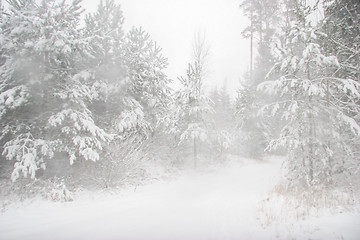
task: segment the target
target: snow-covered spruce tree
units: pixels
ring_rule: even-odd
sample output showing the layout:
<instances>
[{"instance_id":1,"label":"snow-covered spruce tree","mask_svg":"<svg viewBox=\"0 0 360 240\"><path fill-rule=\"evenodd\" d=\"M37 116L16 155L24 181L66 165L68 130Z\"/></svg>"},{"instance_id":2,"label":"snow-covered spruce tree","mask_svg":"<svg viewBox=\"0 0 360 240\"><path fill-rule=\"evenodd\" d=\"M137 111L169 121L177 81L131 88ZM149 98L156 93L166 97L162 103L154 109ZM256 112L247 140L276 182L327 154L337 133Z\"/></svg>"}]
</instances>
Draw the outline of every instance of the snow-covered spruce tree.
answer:
<instances>
[{"instance_id":1,"label":"snow-covered spruce tree","mask_svg":"<svg viewBox=\"0 0 360 240\"><path fill-rule=\"evenodd\" d=\"M246 77L249 81L252 87L257 85L263 81L265 76L273 64L273 57L271 51L271 47L277 23L279 22L278 12L279 6L279 0L243 0L240 6L244 14L250 20L249 26L243 29L242 34L245 38L250 38L250 62L249 76Z\"/></svg>"},{"instance_id":2,"label":"snow-covered spruce tree","mask_svg":"<svg viewBox=\"0 0 360 240\"><path fill-rule=\"evenodd\" d=\"M211 106L213 107L214 111L214 113L210 115L212 116L210 117L214 119L215 123L217 129L228 130L233 120L232 112L233 114L232 103L231 98L227 88L227 84L225 79L222 87L220 88L215 87L208 93L209 97L212 101Z\"/></svg>"},{"instance_id":3,"label":"snow-covered spruce tree","mask_svg":"<svg viewBox=\"0 0 360 240\"><path fill-rule=\"evenodd\" d=\"M136 171L140 160L147 158L149 145L155 133L159 117L165 114L167 110L167 105L170 100L170 89L167 85L169 81L163 71L167 65L167 61L162 55L161 50L145 31L140 28L133 28L126 35L123 30L123 17L119 6L112 0L100 1L97 12L88 15L86 19L86 38L89 43L88 56L88 65L96 81L96 85L99 90L99 98L90 106L96 114L96 118L103 127L115 135L115 140L105 148L103 157L104 161L95 164L94 175L98 175L101 181L107 178L105 185L108 186L112 179L120 179L129 174L128 169Z\"/></svg>"},{"instance_id":4,"label":"snow-covered spruce tree","mask_svg":"<svg viewBox=\"0 0 360 240\"><path fill-rule=\"evenodd\" d=\"M167 106L170 100L170 89L168 85L169 81L163 71L167 64L167 60L162 55L161 50L144 30L134 28L123 38L121 33L116 36L105 35L114 31L120 32L121 22L118 22L119 25L111 24L108 30L102 33L99 39L107 39L109 50L105 50L104 41L99 41L100 45L95 45L103 55L103 60L97 60L95 65L99 66L96 70L95 78L101 83L99 85L102 90L103 101L106 105L105 108L110 110L109 114L115 115L115 121L110 128L115 128L116 134L120 135L122 139L134 137L141 139L147 139L155 129L158 120L160 116L165 114ZM119 14L110 13L110 9L118 9L114 7L106 7L109 11L108 15L111 14L119 17ZM102 8L100 4L99 9L99 15ZM95 19L91 22L97 22ZM103 29L100 24L99 28ZM112 101L116 98L116 102ZM107 4L114 2L110 1Z\"/></svg>"},{"instance_id":5,"label":"snow-covered spruce tree","mask_svg":"<svg viewBox=\"0 0 360 240\"><path fill-rule=\"evenodd\" d=\"M233 137L231 133L233 132L233 108L230 96L227 90L226 81L225 79L223 86L219 89L214 87L210 92L209 97L211 100L210 104L214 110L209 114L205 114L206 118L210 119L214 122L211 123L210 134L211 149L212 155L214 160L219 160L224 159L226 153L230 151L233 143Z\"/></svg>"},{"instance_id":6,"label":"snow-covered spruce tree","mask_svg":"<svg viewBox=\"0 0 360 240\"><path fill-rule=\"evenodd\" d=\"M162 55L162 50L155 41L151 39L149 34L140 27L136 28L134 27L128 33L126 37L124 46L125 62L127 69L127 75L129 79L129 87L128 94L140 104L143 115L143 120L147 125L147 129L141 132L145 133L141 148L137 157L153 164L162 164L168 161L169 156L171 150L168 141L168 137L165 133L163 126L160 122L169 115L169 108L173 101L171 94L172 90L169 85L171 81L166 75L164 71L168 64L168 60Z\"/></svg>"},{"instance_id":7,"label":"snow-covered spruce tree","mask_svg":"<svg viewBox=\"0 0 360 240\"><path fill-rule=\"evenodd\" d=\"M350 1L342 1L324 0L325 12L321 27L322 31L327 34L322 40L323 46L327 54L331 54L336 56L340 65L333 75L334 77L354 80L358 83L360 83L360 11L360 2L354 0ZM356 120L359 125L360 122L360 114L356 114L349 112ZM353 142L354 147L360 145L360 138L356 138L358 140ZM354 155L359 155L359 147L358 150Z\"/></svg>"},{"instance_id":8,"label":"snow-covered spruce tree","mask_svg":"<svg viewBox=\"0 0 360 240\"><path fill-rule=\"evenodd\" d=\"M294 1L294 12L295 16L289 24L290 28L286 37L285 46L279 50L282 55L272 71L282 75L278 80L261 83L258 88L267 93L279 95L281 100L265 106L261 109L261 113L268 112L273 116L277 115L284 125L278 138L271 141L266 149L270 150L280 147L285 147L288 153L287 165L289 185L296 186L303 184L307 186L312 186L331 183L335 175L349 171L360 164L356 161L355 152L352 143L360 134L360 127L355 120L360 110L358 103L360 99L360 84L351 79L333 77L339 66L336 56L326 56L322 53L323 49L319 46L318 39L324 36L308 19L312 9L306 5L304 1Z\"/></svg>"},{"instance_id":9,"label":"snow-covered spruce tree","mask_svg":"<svg viewBox=\"0 0 360 240\"><path fill-rule=\"evenodd\" d=\"M194 63L188 65L187 73L185 77L180 77L179 80L182 86L180 90L175 93L176 109L175 113L176 115L176 128L179 135L179 145L183 144L187 144L191 153L192 153L194 166L196 168L198 164L198 153L201 148L201 143L207 143L209 135L208 128L209 130L209 122L206 118L205 114L213 112L213 108L211 106L211 101L207 96L204 91L205 70L207 57L208 57L208 48L204 37L197 33L194 43Z\"/></svg>"},{"instance_id":10,"label":"snow-covered spruce tree","mask_svg":"<svg viewBox=\"0 0 360 240\"><path fill-rule=\"evenodd\" d=\"M234 101L233 111L234 123L234 132L233 132L236 150L237 154L245 155L250 157L257 158L263 154L266 146L266 143L272 131L272 127L269 126L271 122L269 119L259 118L257 113L263 103L263 99L261 94L255 90L253 86L242 83L237 91L237 95Z\"/></svg>"},{"instance_id":11,"label":"snow-covered spruce tree","mask_svg":"<svg viewBox=\"0 0 360 240\"><path fill-rule=\"evenodd\" d=\"M322 22L322 31L327 34L327 37L323 39L323 43L322 45L327 53L332 55L337 56L340 66L337 70L334 76L342 78L350 78L356 81L360 82L360 14L360 2L355 0L346 1L344 0L339 1L331 0L323 0L324 10L324 19Z\"/></svg>"},{"instance_id":12,"label":"snow-covered spruce tree","mask_svg":"<svg viewBox=\"0 0 360 240\"><path fill-rule=\"evenodd\" d=\"M322 38L322 46L327 54L335 55L338 58L339 66L332 76L337 78L350 79L360 84L360 6L360 2L352 0L353 1L342 1L324 0L324 18L321 24L321 28L324 33L326 33L326 37ZM354 150L357 145L357 150L354 155L359 155L360 138L355 138L352 143ZM355 119L358 124L360 124L360 114L349 112L349 114Z\"/></svg>"},{"instance_id":13,"label":"snow-covered spruce tree","mask_svg":"<svg viewBox=\"0 0 360 240\"><path fill-rule=\"evenodd\" d=\"M115 4L113 0L106 0L105 3L100 0L97 11L86 16L85 21L86 25L84 31L85 38L88 44L84 51L86 54L83 59L84 63L93 77L97 88L99 92L99 98L93 101L91 108L95 111L100 124L107 129L112 125L109 119L113 119L119 115L123 108L122 99L126 93L126 86L127 82L126 75L126 68L124 62L124 37L123 24L124 20L122 12L119 5Z\"/></svg>"},{"instance_id":14,"label":"snow-covered spruce tree","mask_svg":"<svg viewBox=\"0 0 360 240\"><path fill-rule=\"evenodd\" d=\"M25 84L13 78L14 72L14 67L17 63L17 59L12 57L16 55L17 50L9 39L10 36L16 34L11 34L14 28L24 32L26 26L21 27L18 23L22 21L16 21L15 18L11 18L8 12L5 12L4 8L1 8L1 12L0 25L1 23L0 40L1 43L0 48L1 57L0 72L0 117L1 134L0 138L2 151L4 150L4 145L11 140L13 134L18 134L21 138L23 129L27 126L24 124L15 122L14 115L22 115L20 111L29 100L29 90ZM31 165L26 165L31 167L30 174L32 174L42 164L41 162L35 163L30 160ZM20 161L27 156L24 148L24 156L19 156ZM29 14L24 12L22 17L26 18ZM18 6L18 9L25 8L24 6ZM29 173L27 168L25 174ZM1 158L2 163L5 159ZM15 178L17 173L13 174ZM0 165L4 166L4 162ZM34 7L32 6L28 8Z\"/></svg>"},{"instance_id":15,"label":"snow-covered spruce tree","mask_svg":"<svg viewBox=\"0 0 360 240\"><path fill-rule=\"evenodd\" d=\"M244 0L240 6L247 17L250 21L249 25L244 29L242 33L245 38L250 38L251 43L250 70L244 77L239 88L238 87L235 103L234 115L235 121L234 132L238 153L245 154L253 157L257 157L264 153L263 149L268 138L272 133L272 129L268 126L270 123L269 119L258 118L257 114L259 107L268 102L269 98L260 93L256 89L257 85L264 81L267 73L271 68L275 59L272 50L276 29L279 21L278 13L279 9L279 1L263 0Z\"/></svg>"},{"instance_id":16,"label":"snow-covered spruce tree","mask_svg":"<svg viewBox=\"0 0 360 240\"><path fill-rule=\"evenodd\" d=\"M108 187L124 177L128 173L126 169L127 163L125 159L131 158L132 153L140 146L142 141L148 134L150 128L148 122L145 121L143 108L130 92L132 84L128 75L128 69L125 58L126 52L126 37L123 28L124 19L120 6L112 0L100 1L96 12L87 15L85 20L86 26L84 30L85 38L88 44L84 57L84 61L95 82L95 86L99 93L98 98L91 102L90 109L95 113L95 117L99 125L114 135L114 140L109 144L105 145L105 148L101 156L102 160L93 164L81 165L78 167L85 167L82 171L84 181L89 176L92 181L95 181L104 187Z\"/></svg>"},{"instance_id":17,"label":"snow-covered spruce tree","mask_svg":"<svg viewBox=\"0 0 360 240\"><path fill-rule=\"evenodd\" d=\"M124 98L125 108L117 122L117 127L124 138L133 148L134 158L140 161L151 161L151 159L159 159L163 153L158 150L162 148L161 137L162 131L158 131L158 121L167 114L169 105L171 101L169 82L170 82L163 70L167 67L167 59L163 57L161 48L151 39L149 34L141 28L132 28L127 34L124 40L123 50L124 54L124 62L126 69L127 82L126 89L126 98Z\"/></svg>"},{"instance_id":18,"label":"snow-covered spruce tree","mask_svg":"<svg viewBox=\"0 0 360 240\"><path fill-rule=\"evenodd\" d=\"M125 136L130 130L132 125L136 125L137 117L131 118L128 131L124 131L123 127L118 128L119 123L123 120L122 117L127 110L131 107L131 98L127 92L129 88L129 82L127 76L124 55L124 50L125 34L123 28L124 18L120 6L112 0L100 1L96 12L86 15L84 33L84 38L88 44L84 52L83 62L94 80L94 84L99 94L97 98L93 100L89 107L94 114L94 118L99 125L108 132L114 135L114 139L108 144L104 145L104 150L100 156L102 160L89 164L80 164L77 166L82 174L81 180L94 182L103 187L108 187L119 179L123 178L124 168L124 156L131 151L129 144L125 143Z\"/></svg>"},{"instance_id":19,"label":"snow-covered spruce tree","mask_svg":"<svg viewBox=\"0 0 360 240\"><path fill-rule=\"evenodd\" d=\"M129 77L130 85L129 94L141 105L145 115L144 117L152 131L154 131L160 118L164 117L170 102L171 90L169 86L170 81L164 72L164 70L167 66L167 59L162 54L162 50L154 41L150 39L150 35L147 33L141 28L132 28L127 35L125 42L125 62L127 69L127 76Z\"/></svg>"},{"instance_id":20,"label":"snow-covered spruce tree","mask_svg":"<svg viewBox=\"0 0 360 240\"><path fill-rule=\"evenodd\" d=\"M12 180L16 180L21 174L35 178L35 172L40 168L45 168L45 158L49 159L53 157L55 152L67 152L71 164L78 157L94 161L99 160L99 152L102 148L102 142L107 140L111 137L95 124L91 112L87 106L90 101L98 96L93 86L91 76L81 63L82 57L82 51L85 47L78 30L81 12L80 1L76 0L69 4L64 1L42 1L39 5L30 0L23 1L11 0L9 4L9 10L1 20L1 50L4 62L0 67L2 104L4 110L1 122L2 126L3 155L6 159L15 161L14 170L12 174Z\"/></svg>"}]
</instances>

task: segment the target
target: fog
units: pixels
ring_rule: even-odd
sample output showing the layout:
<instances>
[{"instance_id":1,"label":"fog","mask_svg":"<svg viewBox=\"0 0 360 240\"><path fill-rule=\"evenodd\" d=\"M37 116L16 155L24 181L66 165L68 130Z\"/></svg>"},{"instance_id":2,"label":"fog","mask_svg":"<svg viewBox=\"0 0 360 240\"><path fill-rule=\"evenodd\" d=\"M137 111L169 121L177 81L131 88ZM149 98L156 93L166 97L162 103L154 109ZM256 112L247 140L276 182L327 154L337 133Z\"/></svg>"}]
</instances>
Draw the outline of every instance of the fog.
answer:
<instances>
[{"instance_id":1,"label":"fog","mask_svg":"<svg viewBox=\"0 0 360 240\"><path fill-rule=\"evenodd\" d=\"M360 6L357 0L298 1L294 0L165 1L75 0L9 0L0 4L0 239L309 239L358 239L360 219L360 164L359 160L360 140L360 34Z\"/></svg>"},{"instance_id":2,"label":"fog","mask_svg":"<svg viewBox=\"0 0 360 240\"><path fill-rule=\"evenodd\" d=\"M165 71L169 77L175 80L186 72L187 64L191 58L192 48L192 42L196 33L201 32L205 35L210 46L211 56L209 60L209 69L211 69L206 80L206 84L210 90L213 86L222 87L225 81L232 96L235 96L236 90L244 74L249 68L248 58L250 45L248 41L242 37L241 30L248 24L248 20L242 15L238 0L229 0L225 2L220 0L177 0L173 1L159 0L150 1L142 0L123 1L117 0L121 7L124 13L125 21L124 25L127 30L134 26L142 26L161 47L165 56L169 59L169 66ZM90 0L84 0L82 5L91 12L96 10L97 2ZM178 83L174 84L178 87Z\"/></svg>"}]
</instances>

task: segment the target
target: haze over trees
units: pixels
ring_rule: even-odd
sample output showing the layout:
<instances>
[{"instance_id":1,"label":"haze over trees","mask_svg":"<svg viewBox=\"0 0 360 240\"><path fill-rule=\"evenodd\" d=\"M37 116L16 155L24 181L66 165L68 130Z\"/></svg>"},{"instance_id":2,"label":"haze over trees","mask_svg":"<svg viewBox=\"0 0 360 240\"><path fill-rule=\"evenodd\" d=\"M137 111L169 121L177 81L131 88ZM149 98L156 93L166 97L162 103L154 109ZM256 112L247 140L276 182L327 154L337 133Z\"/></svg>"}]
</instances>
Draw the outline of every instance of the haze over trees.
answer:
<instances>
[{"instance_id":1,"label":"haze over trees","mask_svg":"<svg viewBox=\"0 0 360 240\"><path fill-rule=\"evenodd\" d=\"M319 187L333 183L335 178L343 178L348 175L356 174L359 168L359 160L357 156L359 145L359 67L352 61L360 56L357 48L360 28L359 19L359 4L354 2L340 1L325 1L321 4L310 5L305 1L271 1L271 7L267 1L245 1L241 6L250 18L251 26L244 33L259 34L258 47L258 59L253 71L258 77L252 75L250 81L250 87L241 89L238 102L239 110L255 108L258 114L258 124L262 122L264 116L271 116L278 122L272 126L276 131L270 131L266 150L284 149L288 156L286 163L289 185L297 186ZM265 27L259 15L267 16L266 11L271 10L274 5L279 14L269 15L267 19L269 24ZM324 18L315 23L312 16L319 13L319 8L323 8ZM245 108L241 97L252 93L253 97L246 97L249 102ZM256 93L251 92L251 85L257 82ZM263 92L272 95L264 103ZM265 125L261 133L268 133L269 127ZM347 53L346 59L339 52ZM350 38L346 37L350 32L354 34ZM266 69L267 74L260 74ZM341 13L347 11L346 16ZM342 75L343 70L348 73ZM342 39L337 39L340 34Z\"/></svg>"},{"instance_id":2,"label":"haze over trees","mask_svg":"<svg viewBox=\"0 0 360 240\"><path fill-rule=\"evenodd\" d=\"M241 31L250 41L249 72L245 73L235 98L229 95L225 80L222 88L206 89L207 63L211 50L204 35L197 33L194 38L193 56L185 73L179 73L179 79L169 79L165 72L168 61L161 48L142 27L134 27L128 31L123 30L124 17L120 6L113 0L100 1L96 12L86 15L80 0L62 1L8 0L7 8L1 7L0 20L0 171L4 194L17 190L19 194L34 191L45 193L58 189L66 189L57 198L64 200L71 200L70 193L81 186L89 189L115 187L125 183L138 184L153 177L154 169L160 166L168 171L190 168L200 169L210 165L224 163L229 155L245 156L263 160L270 154L285 155L286 186L311 191L338 187L339 180L359 175L360 113L360 4L357 0L323 0L311 5L303 0L244 0L239 6L249 21L249 26ZM312 15L323 12L323 18L314 22ZM173 80L181 84L176 90L171 87Z\"/></svg>"}]
</instances>

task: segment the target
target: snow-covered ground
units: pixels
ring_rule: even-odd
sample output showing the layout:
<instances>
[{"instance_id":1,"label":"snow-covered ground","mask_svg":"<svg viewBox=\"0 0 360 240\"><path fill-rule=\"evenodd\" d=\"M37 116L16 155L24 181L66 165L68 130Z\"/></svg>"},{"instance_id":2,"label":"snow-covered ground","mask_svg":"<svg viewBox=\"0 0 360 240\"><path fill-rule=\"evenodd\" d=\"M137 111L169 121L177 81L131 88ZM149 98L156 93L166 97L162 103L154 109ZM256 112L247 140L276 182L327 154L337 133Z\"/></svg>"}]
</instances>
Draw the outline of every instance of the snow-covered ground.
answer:
<instances>
[{"instance_id":1,"label":"snow-covered ground","mask_svg":"<svg viewBox=\"0 0 360 240\"><path fill-rule=\"evenodd\" d=\"M327 239L360 239L360 214L358 210L336 214L328 212L316 217L310 216L304 220L277 218L277 216L268 216L269 212L264 210L264 203L273 201L268 201L270 191L279 180L280 158L275 157L264 162L245 160L238 162L233 162L222 168L210 171L190 171L175 180L158 182L144 186L124 190L117 194L87 195L78 196L77 201L66 203L55 203L44 201L37 201L31 204L12 206L0 215L0 239L6 240L15 239L23 240L30 239L40 240L45 239L59 240L74 239L116 239L125 240L140 239L153 240L160 239L173 240L177 239L181 240L242 239ZM280 207L275 201L274 207ZM274 222L267 224L273 218Z\"/></svg>"}]
</instances>

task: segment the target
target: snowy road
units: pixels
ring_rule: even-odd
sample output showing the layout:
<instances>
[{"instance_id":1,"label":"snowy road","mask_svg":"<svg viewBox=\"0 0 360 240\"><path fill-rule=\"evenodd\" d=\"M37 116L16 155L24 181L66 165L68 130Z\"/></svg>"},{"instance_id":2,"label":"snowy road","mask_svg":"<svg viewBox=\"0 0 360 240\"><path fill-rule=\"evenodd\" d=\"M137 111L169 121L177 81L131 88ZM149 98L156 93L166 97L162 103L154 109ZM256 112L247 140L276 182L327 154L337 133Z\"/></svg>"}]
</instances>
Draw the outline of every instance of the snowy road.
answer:
<instances>
[{"instance_id":1,"label":"snowy road","mask_svg":"<svg viewBox=\"0 0 360 240\"><path fill-rule=\"evenodd\" d=\"M45 239L59 240L72 239L113 239L136 240L144 239L148 240L165 239L173 240L232 239L287 239L289 236L273 228L262 229L259 219L259 202L266 198L268 193L277 181L281 161L274 159L267 162L250 162L246 164L235 164L212 172L200 173L191 172L173 181L167 182L161 182L137 188L136 192L132 191L122 194L79 201L64 204L43 202L15 209L10 209L0 216L0 239L6 240L15 239L23 240L30 239L40 240Z\"/></svg>"}]
</instances>

